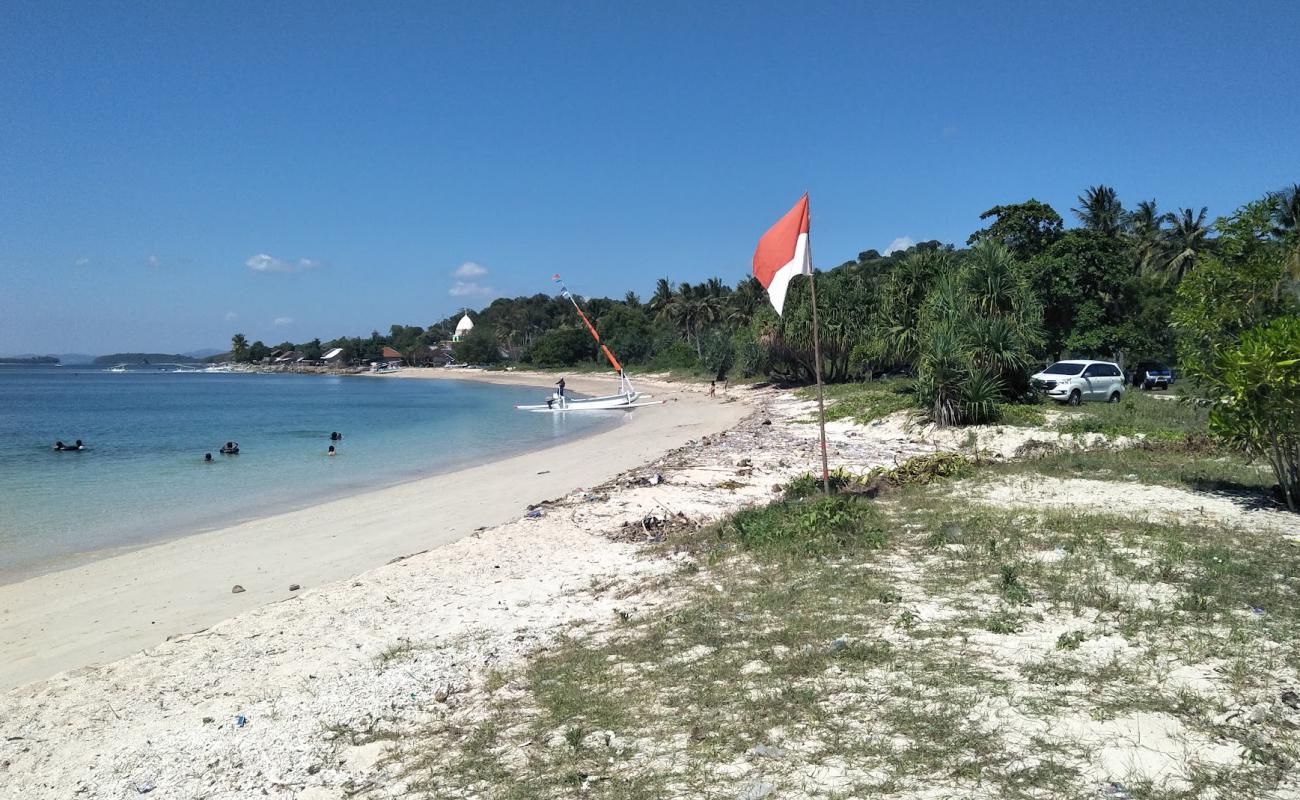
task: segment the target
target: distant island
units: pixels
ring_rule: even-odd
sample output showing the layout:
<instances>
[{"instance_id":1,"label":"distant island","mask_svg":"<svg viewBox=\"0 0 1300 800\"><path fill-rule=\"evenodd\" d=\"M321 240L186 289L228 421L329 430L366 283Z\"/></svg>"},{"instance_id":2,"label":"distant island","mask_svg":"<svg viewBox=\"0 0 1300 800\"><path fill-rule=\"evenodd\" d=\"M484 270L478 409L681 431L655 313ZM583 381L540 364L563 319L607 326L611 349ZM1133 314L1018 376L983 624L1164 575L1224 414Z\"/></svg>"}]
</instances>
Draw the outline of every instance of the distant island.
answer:
<instances>
[{"instance_id":1,"label":"distant island","mask_svg":"<svg viewBox=\"0 0 1300 800\"><path fill-rule=\"evenodd\" d=\"M96 357L92 363L96 365L137 364L199 363L199 359L192 356L181 354L147 353L116 353Z\"/></svg>"},{"instance_id":2,"label":"distant island","mask_svg":"<svg viewBox=\"0 0 1300 800\"><path fill-rule=\"evenodd\" d=\"M40 365L55 365L60 363L59 358L52 356L30 356L26 357L0 357L0 364Z\"/></svg>"}]
</instances>

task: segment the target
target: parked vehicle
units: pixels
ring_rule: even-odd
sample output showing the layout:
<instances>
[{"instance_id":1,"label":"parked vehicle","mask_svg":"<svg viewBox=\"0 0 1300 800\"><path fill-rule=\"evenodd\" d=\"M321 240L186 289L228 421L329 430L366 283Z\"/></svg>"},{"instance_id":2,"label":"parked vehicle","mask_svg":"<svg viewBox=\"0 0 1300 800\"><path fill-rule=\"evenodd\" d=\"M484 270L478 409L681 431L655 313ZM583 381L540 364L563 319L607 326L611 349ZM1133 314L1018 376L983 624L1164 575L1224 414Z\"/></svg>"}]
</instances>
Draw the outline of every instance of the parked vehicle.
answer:
<instances>
[{"instance_id":1,"label":"parked vehicle","mask_svg":"<svg viewBox=\"0 0 1300 800\"><path fill-rule=\"evenodd\" d=\"M1119 402L1127 389L1124 374L1116 364L1109 362L1082 360L1058 361L1030 378L1034 387L1051 399L1071 405L1078 405L1085 401Z\"/></svg>"},{"instance_id":2,"label":"parked vehicle","mask_svg":"<svg viewBox=\"0 0 1300 800\"><path fill-rule=\"evenodd\" d=\"M1133 372L1132 379L1132 385L1147 390L1158 389L1168 389L1173 382L1174 378L1172 370L1165 364L1153 361L1138 362Z\"/></svg>"}]
</instances>

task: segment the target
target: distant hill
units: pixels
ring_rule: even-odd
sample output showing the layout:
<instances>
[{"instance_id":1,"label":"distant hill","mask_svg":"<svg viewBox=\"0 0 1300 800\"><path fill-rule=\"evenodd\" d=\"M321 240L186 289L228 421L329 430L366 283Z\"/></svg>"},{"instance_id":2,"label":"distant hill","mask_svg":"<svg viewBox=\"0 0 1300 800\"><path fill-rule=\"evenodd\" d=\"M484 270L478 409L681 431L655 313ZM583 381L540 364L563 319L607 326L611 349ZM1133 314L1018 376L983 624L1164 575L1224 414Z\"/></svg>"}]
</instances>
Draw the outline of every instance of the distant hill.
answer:
<instances>
[{"instance_id":1,"label":"distant hill","mask_svg":"<svg viewBox=\"0 0 1300 800\"><path fill-rule=\"evenodd\" d=\"M59 359L53 356L12 356L10 357L0 357L0 364L46 365L59 364Z\"/></svg>"},{"instance_id":2,"label":"distant hill","mask_svg":"<svg viewBox=\"0 0 1300 800\"><path fill-rule=\"evenodd\" d=\"M133 364L198 363L200 359L184 354L140 353L116 353L97 357L91 363L98 365Z\"/></svg>"},{"instance_id":3,"label":"distant hill","mask_svg":"<svg viewBox=\"0 0 1300 800\"><path fill-rule=\"evenodd\" d=\"M79 353L64 353L60 354L54 354L54 357L58 358L62 364L66 365L81 364L89 364L93 362L95 357L94 355Z\"/></svg>"},{"instance_id":4,"label":"distant hill","mask_svg":"<svg viewBox=\"0 0 1300 800\"><path fill-rule=\"evenodd\" d=\"M228 349L225 350L213 348L204 348L186 352L188 353L184 354L200 360L214 356L229 353Z\"/></svg>"},{"instance_id":5,"label":"distant hill","mask_svg":"<svg viewBox=\"0 0 1300 800\"><path fill-rule=\"evenodd\" d=\"M0 360L4 363L34 363L25 360L40 358L52 358L65 365L76 364L91 364L95 356L87 354L74 353L52 354L22 353L16 354L0 355ZM16 361L12 359L20 359L25 361Z\"/></svg>"}]
</instances>

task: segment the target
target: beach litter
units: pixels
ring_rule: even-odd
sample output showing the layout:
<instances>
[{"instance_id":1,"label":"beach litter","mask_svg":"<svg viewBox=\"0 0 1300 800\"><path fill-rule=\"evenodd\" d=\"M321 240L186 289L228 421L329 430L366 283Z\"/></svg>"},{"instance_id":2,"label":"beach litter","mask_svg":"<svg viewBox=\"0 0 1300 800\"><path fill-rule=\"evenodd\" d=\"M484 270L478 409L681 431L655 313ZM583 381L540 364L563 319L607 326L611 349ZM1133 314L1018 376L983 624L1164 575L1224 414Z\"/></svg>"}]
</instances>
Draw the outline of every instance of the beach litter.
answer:
<instances>
[{"instance_id":1,"label":"beach litter","mask_svg":"<svg viewBox=\"0 0 1300 800\"><path fill-rule=\"evenodd\" d=\"M300 585L295 583L289 586L289 591L292 592L300 590Z\"/></svg>"},{"instance_id":2,"label":"beach litter","mask_svg":"<svg viewBox=\"0 0 1300 800\"><path fill-rule=\"evenodd\" d=\"M543 512L539 509L534 508L534 509L527 511L524 516L528 519L536 519L540 518L544 516Z\"/></svg>"},{"instance_id":3,"label":"beach litter","mask_svg":"<svg viewBox=\"0 0 1300 800\"><path fill-rule=\"evenodd\" d=\"M236 727L240 728L244 727L247 723L247 718L243 715L237 715L235 718L235 723Z\"/></svg>"},{"instance_id":4,"label":"beach litter","mask_svg":"<svg viewBox=\"0 0 1300 800\"><path fill-rule=\"evenodd\" d=\"M246 590L240 585L237 584L232 587L231 593L234 594L242 593Z\"/></svg>"}]
</instances>

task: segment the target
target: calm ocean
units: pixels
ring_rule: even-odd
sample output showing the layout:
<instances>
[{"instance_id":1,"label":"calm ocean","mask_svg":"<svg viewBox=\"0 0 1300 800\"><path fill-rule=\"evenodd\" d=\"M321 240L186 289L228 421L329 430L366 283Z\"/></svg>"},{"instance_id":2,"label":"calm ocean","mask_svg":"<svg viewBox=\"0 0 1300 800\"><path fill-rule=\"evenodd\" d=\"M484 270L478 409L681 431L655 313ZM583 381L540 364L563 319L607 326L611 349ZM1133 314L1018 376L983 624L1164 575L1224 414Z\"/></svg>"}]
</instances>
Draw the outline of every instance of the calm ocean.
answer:
<instances>
[{"instance_id":1,"label":"calm ocean","mask_svg":"<svg viewBox=\"0 0 1300 800\"><path fill-rule=\"evenodd\" d=\"M0 582L67 564L86 552L149 543L422 476L489 461L602 429L618 422L615 416L535 414L515 411L514 403L538 402L547 390L453 381L375 379L333 376L134 372L116 373L70 367L0 367ZM54 441L84 440L85 452L52 452ZM325 458L331 430L343 433L336 458ZM221 456L217 450L229 439L241 444L239 456ZM203 463L204 452L212 452L215 463Z\"/></svg>"}]
</instances>

